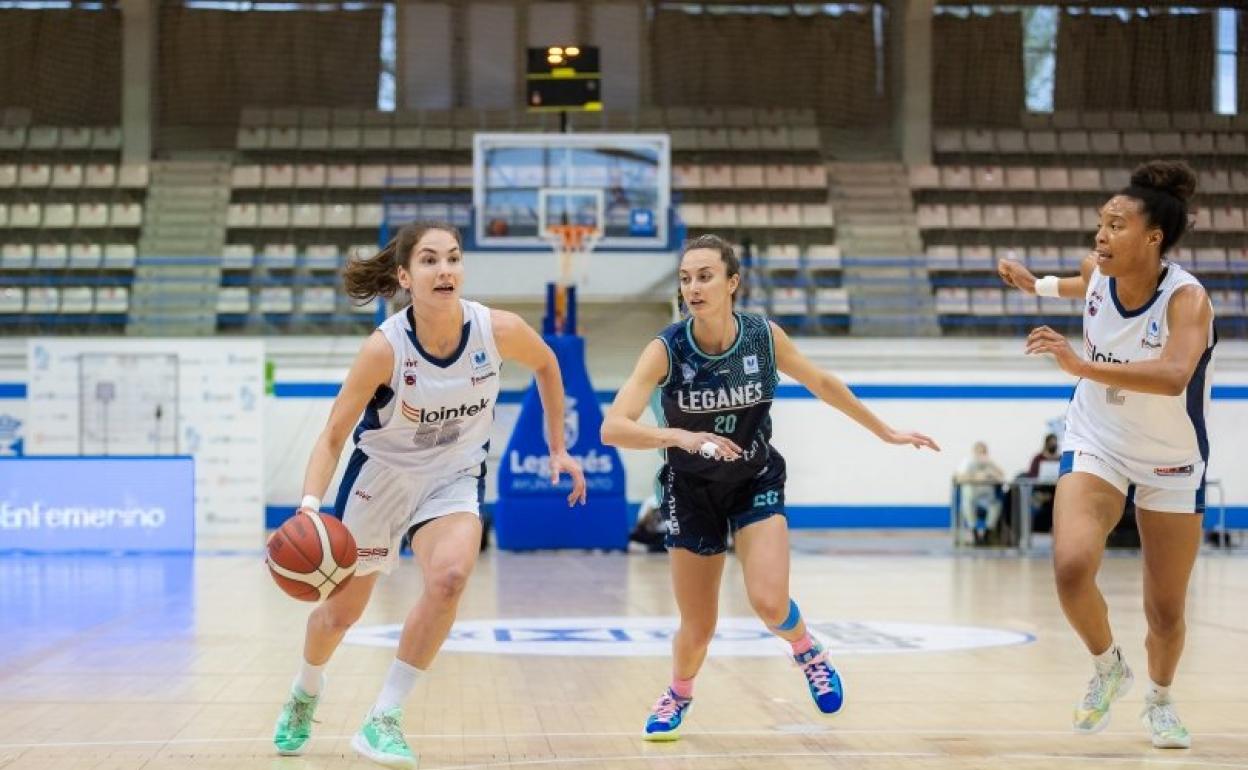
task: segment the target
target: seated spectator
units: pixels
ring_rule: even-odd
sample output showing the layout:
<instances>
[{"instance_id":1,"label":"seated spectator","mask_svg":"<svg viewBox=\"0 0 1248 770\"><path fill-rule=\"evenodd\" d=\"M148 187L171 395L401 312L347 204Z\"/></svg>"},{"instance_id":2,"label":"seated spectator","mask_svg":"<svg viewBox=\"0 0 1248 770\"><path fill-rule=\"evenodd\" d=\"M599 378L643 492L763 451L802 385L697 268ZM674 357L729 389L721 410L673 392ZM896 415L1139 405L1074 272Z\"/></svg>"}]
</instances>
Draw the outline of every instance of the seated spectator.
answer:
<instances>
[{"instance_id":1,"label":"seated spectator","mask_svg":"<svg viewBox=\"0 0 1248 770\"><path fill-rule=\"evenodd\" d=\"M995 529L1002 513L1001 485L1005 479L1005 474L989 455L985 442L975 442L973 449L973 454L961 463L954 480L959 484L960 514L967 527L973 531L976 546L987 543L987 533ZM981 509L984 513L984 522L980 524L978 513Z\"/></svg>"},{"instance_id":2,"label":"seated spectator","mask_svg":"<svg viewBox=\"0 0 1248 770\"><path fill-rule=\"evenodd\" d=\"M1034 456L1027 471L1024 476L1046 486L1033 489L1030 508L1033 522L1032 531L1047 532L1052 530L1052 514L1055 489L1050 485L1055 483L1059 474L1060 452L1056 435L1050 433L1045 436L1043 449Z\"/></svg>"}]
</instances>

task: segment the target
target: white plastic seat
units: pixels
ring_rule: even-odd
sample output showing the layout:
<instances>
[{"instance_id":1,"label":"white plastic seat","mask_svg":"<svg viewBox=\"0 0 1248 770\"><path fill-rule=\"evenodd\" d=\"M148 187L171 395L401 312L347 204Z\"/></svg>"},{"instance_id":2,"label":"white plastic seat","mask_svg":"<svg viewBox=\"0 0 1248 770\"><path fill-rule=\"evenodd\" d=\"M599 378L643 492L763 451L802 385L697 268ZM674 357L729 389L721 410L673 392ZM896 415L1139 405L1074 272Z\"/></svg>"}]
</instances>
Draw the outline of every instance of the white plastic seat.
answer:
<instances>
[{"instance_id":1,"label":"white plastic seat","mask_svg":"<svg viewBox=\"0 0 1248 770\"><path fill-rule=\"evenodd\" d=\"M222 260L221 265L223 269L235 269L248 270L253 267L255 254L252 244L225 244L222 249Z\"/></svg>"},{"instance_id":2,"label":"white plastic seat","mask_svg":"<svg viewBox=\"0 0 1248 770\"><path fill-rule=\"evenodd\" d=\"M96 312L126 313L129 306L129 292L127 287L102 287L96 290Z\"/></svg>"},{"instance_id":3,"label":"white plastic seat","mask_svg":"<svg viewBox=\"0 0 1248 770\"><path fill-rule=\"evenodd\" d=\"M268 188L289 188L294 185L295 173L294 167L288 164L270 164L263 167L263 187Z\"/></svg>"},{"instance_id":4,"label":"white plastic seat","mask_svg":"<svg viewBox=\"0 0 1248 770\"><path fill-rule=\"evenodd\" d=\"M90 164L84 168L83 186L87 188L100 189L114 188L117 182L117 167L112 164Z\"/></svg>"},{"instance_id":5,"label":"white plastic seat","mask_svg":"<svg viewBox=\"0 0 1248 770\"><path fill-rule=\"evenodd\" d=\"M132 244L106 244L104 248L103 268L108 269L133 269L137 260L137 248Z\"/></svg>"},{"instance_id":6,"label":"white plastic seat","mask_svg":"<svg viewBox=\"0 0 1248 770\"><path fill-rule=\"evenodd\" d=\"M101 228L109 225L109 208L107 204L101 203L81 203L77 205L76 220L78 228Z\"/></svg>"},{"instance_id":7,"label":"white plastic seat","mask_svg":"<svg viewBox=\"0 0 1248 770\"><path fill-rule=\"evenodd\" d=\"M103 254L103 247L97 243L84 244L79 243L70 245L69 252L69 268L74 269L95 269L100 266Z\"/></svg>"},{"instance_id":8,"label":"white plastic seat","mask_svg":"<svg viewBox=\"0 0 1248 770\"><path fill-rule=\"evenodd\" d=\"M250 291L246 286L221 287L218 291L216 307L216 312L220 314L247 314L250 310Z\"/></svg>"},{"instance_id":9,"label":"white plastic seat","mask_svg":"<svg viewBox=\"0 0 1248 770\"><path fill-rule=\"evenodd\" d=\"M285 286L269 286L261 289L259 293L259 310L264 313L288 313L293 312L293 292L291 287Z\"/></svg>"},{"instance_id":10,"label":"white plastic seat","mask_svg":"<svg viewBox=\"0 0 1248 770\"><path fill-rule=\"evenodd\" d=\"M257 226L259 221L259 210L257 205L253 203L230 203L227 210L227 228L253 228Z\"/></svg>"},{"instance_id":11,"label":"white plastic seat","mask_svg":"<svg viewBox=\"0 0 1248 770\"><path fill-rule=\"evenodd\" d=\"M299 295L299 309L305 313L332 313L335 307L336 297L333 287L312 286L303 288Z\"/></svg>"},{"instance_id":12,"label":"white plastic seat","mask_svg":"<svg viewBox=\"0 0 1248 770\"><path fill-rule=\"evenodd\" d=\"M39 269L62 269L68 265L69 253L67 245L59 243L42 243L35 246L35 261L34 266Z\"/></svg>"},{"instance_id":13,"label":"white plastic seat","mask_svg":"<svg viewBox=\"0 0 1248 770\"><path fill-rule=\"evenodd\" d=\"M83 186L84 178L84 171L82 166L77 164L57 164L52 170L51 187L61 189L75 189Z\"/></svg>"},{"instance_id":14,"label":"white plastic seat","mask_svg":"<svg viewBox=\"0 0 1248 770\"><path fill-rule=\"evenodd\" d=\"M258 226L262 228L285 228L290 226L290 205L283 203L264 203L259 206Z\"/></svg>"},{"instance_id":15,"label":"white plastic seat","mask_svg":"<svg viewBox=\"0 0 1248 770\"><path fill-rule=\"evenodd\" d=\"M94 306L94 293L92 288L83 286L77 287L66 287L62 289L61 304L61 313L90 313Z\"/></svg>"},{"instance_id":16,"label":"white plastic seat","mask_svg":"<svg viewBox=\"0 0 1248 770\"><path fill-rule=\"evenodd\" d=\"M130 228L137 228L141 226L143 217L143 205L138 203L115 203L110 206L110 222L113 227Z\"/></svg>"},{"instance_id":17,"label":"white plastic seat","mask_svg":"<svg viewBox=\"0 0 1248 770\"><path fill-rule=\"evenodd\" d=\"M19 166L18 186L28 188L40 188L49 186L51 179L51 165L42 163L27 163Z\"/></svg>"},{"instance_id":18,"label":"white plastic seat","mask_svg":"<svg viewBox=\"0 0 1248 770\"><path fill-rule=\"evenodd\" d=\"M318 228L322 226L322 206L319 204L297 204L292 207L291 222L292 227L299 228Z\"/></svg>"},{"instance_id":19,"label":"white plastic seat","mask_svg":"<svg viewBox=\"0 0 1248 770\"><path fill-rule=\"evenodd\" d=\"M294 243L270 243L265 246L261 254L261 262L265 267L273 269L291 269L295 267L297 259L297 249Z\"/></svg>"},{"instance_id":20,"label":"white plastic seat","mask_svg":"<svg viewBox=\"0 0 1248 770\"><path fill-rule=\"evenodd\" d=\"M32 287L27 290L26 303L26 313L56 313L60 306L60 291L57 287Z\"/></svg>"}]
</instances>

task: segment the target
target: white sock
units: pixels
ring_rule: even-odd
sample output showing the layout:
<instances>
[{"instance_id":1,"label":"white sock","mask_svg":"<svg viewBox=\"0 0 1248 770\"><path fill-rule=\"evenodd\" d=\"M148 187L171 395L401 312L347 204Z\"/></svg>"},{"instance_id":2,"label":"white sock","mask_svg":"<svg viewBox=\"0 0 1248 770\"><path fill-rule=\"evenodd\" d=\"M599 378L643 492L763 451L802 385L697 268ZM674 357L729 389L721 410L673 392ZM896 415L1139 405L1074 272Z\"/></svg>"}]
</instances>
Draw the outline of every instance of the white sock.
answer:
<instances>
[{"instance_id":1,"label":"white sock","mask_svg":"<svg viewBox=\"0 0 1248 770\"><path fill-rule=\"evenodd\" d=\"M387 673L383 687L373 708L372 713L377 714L383 713L397 707L401 707L415 686L423 671L403 661L396 658L392 663Z\"/></svg>"},{"instance_id":2,"label":"white sock","mask_svg":"<svg viewBox=\"0 0 1248 770\"><path fill-rule=\"evenodd\" d=\"M1170 690L1170 686L1162 686L1150 680L1148 692L1146 694L1146 701L1156 703L1165 703L1169 701Z\"/></svg>"},{"instance_id":3,"label":"white sock","mask_svg":"<svg viewBox=\"0 0 1248 770\"><path fill-rule=\"evenodd\" d=\"M1110 647L1104 652L1098 655L1093 656L1094 663L1097 671L1101 673L1107 672L1115 665L1121 662L1122 658L1120 650L1116 644L1111 642Z\"/></svg>"},{"instance_id":4,"label":"white sock","mask_svg":"<svg viewBox=\"0 0 1248 770\"><path fill-rule=\"evenodd\" d=\"M301 666L295 680L295 684L308 696L319 696L324 683L324 665L312 665L305 660L301 660Z\"/></svg>"}]
</instances>

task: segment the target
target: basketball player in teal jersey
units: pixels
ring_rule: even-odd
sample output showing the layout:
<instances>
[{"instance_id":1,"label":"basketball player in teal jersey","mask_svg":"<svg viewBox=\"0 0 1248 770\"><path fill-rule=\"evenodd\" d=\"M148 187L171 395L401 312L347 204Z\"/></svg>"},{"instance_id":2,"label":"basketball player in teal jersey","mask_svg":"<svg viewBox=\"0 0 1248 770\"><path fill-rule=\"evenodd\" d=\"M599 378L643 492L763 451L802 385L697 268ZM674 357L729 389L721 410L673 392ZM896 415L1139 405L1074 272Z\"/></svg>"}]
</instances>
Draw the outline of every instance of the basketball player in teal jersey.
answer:
<instances>
[{"instance_id":1,"label":"basketball player in teal jersey","mask_svg":"<svg viewBox=\"0 0 1248 770\"><path fill-rule=\"evenodd\" d=\"M811 363L780 328L760 315L734 311L733 300L740 283L739 262L730 244L716 236L704 235L686 244L679 269L680 293L691 317L668 327L644 349L637 366L606 414L602 429L603 442L623 448L663 450L666 462L659 474L661 512L667 519L673 586L682 621L673 642L673 681L656 702L644 729L645 740L674 741L692 699L693 681L704 660L716 626L718 597L728 537L733 532L751 606L770 629L789 643L819 712L833 715L843 707L844 689L840 676L807 631L796 603L789 597L789 531L784 513L785 460L771 445L770 407L780 370L888 443L940 450L932 439L919 433L894 431L860 402L840 380ZM659 428L641 425L637 420L652 397Z\"/></svg>"}]
</instances>

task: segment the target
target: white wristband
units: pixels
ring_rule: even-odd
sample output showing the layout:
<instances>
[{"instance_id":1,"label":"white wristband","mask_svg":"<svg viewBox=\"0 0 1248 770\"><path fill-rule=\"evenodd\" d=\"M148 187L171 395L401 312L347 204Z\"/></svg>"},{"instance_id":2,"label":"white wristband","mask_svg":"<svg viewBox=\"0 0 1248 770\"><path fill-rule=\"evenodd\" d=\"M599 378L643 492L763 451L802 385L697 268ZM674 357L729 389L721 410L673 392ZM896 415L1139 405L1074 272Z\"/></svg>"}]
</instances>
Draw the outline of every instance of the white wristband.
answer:
<instances>
[{"instance_id":1,"label":"white wristband","mask_svg":"<svg viewBox=\"0 0 1248 770\"><path fill-rule=\"evenodd\" d=\"M310 494L304 496L300 504L300 509L308 509L315 512L319 512L321 508L321 501L319 497Z\"/></svg>"},{"instance_id":2,"label":"white wristband","mask_svg":"<svg viewBox=\"0 0 1248 770\"><path fill-rule=\"evenodd\" d=\"M1060 277L1049 275L1036 280L1034 287L1034 291L1037 296L1056 298L1060 298Z\"/></svg>"}]
</instances>

